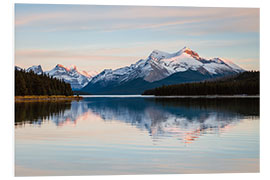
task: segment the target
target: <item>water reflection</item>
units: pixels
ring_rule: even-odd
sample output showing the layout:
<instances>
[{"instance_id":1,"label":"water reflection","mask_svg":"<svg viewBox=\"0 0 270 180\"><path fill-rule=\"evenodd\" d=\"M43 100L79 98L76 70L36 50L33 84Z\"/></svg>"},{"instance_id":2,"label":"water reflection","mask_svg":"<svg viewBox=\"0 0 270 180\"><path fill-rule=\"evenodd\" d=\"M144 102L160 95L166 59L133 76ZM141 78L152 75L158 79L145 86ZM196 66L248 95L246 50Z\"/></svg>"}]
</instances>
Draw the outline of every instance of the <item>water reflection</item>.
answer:
<instances>
[{"instance_id":1,"label":"water reflection","mask_svg":"<svg viewBox=\"0 0 270 180\"><path fill-rule=\"evenodd\" d=\"M193 141L201 135L205 133L221 133L226 130L239 121L244 118L250 118L259 116L259 99L240 99L235 98L211 99L200 98L192 99L188 98L184 99L148 98L126 98L123 100L120 98L114 98L101 100L93 98L88 105L89 109L94 113L101 116L106 121L110 121L115 120L124 122L132 125L142 130L146 129L153 138L156 139L174 136L188 144Z\"/></svg>"},{"instance_id":2,"label":"water reflection","mask_svg":"<svg viewBox=\"0 0 270 180\"><path fill-rule=\"evenodd\" d=\"M88 111L88 109L87 105L81 102L73 101L74 102L67 101L65 102L21 102L15 103L15 126L17 127L21 127L25 124L34 124L41 125L45 122L49 120L54 122L57 126L61 126L68 122L70 122L76 124L76 122L77 118L83 114L83 113Z\"/></svg>"},{"instance_id":3,"label":"water reflection","mask_svg":"<svg viewBox=\"0 0 270 180\"><path fill-rule=\"evenodd\" d=\"M65 113L65 111L70 109L71 108L71 104L70 103L56 102L18 102L20 103L15 103L15 124L16 126L26 124L24 123L36 124L40 124L46 119L50 119L51 117L58 116Z\"/></svg>"},{"instance_id":4,"label":"water reflection","mask_svg":"<svg viewBox=\"0 0 270 180\"><path fill-rule=\"evenodd\" d=\"M47 102L15 103L15 123L16 127L21 127L26 123L42 125L45 121L50 121L54 122L56 126L61 126L67 123L71 123L76 124L77 119L83 116L94 114L100 116L105 122L112 121L119 121L136 127L143 131L147 130L150 136L155 140L168 137L175 137L185 143L189 143L195 140L203 134L208 133L221 133L240 121L244 118L251 118L259 116L259 98L216 98L212 99L198 98L167 99L163 98L103 98L100 97L96 98L86 98L82 101L64 102Z\"/></svg>"}]
</instances>

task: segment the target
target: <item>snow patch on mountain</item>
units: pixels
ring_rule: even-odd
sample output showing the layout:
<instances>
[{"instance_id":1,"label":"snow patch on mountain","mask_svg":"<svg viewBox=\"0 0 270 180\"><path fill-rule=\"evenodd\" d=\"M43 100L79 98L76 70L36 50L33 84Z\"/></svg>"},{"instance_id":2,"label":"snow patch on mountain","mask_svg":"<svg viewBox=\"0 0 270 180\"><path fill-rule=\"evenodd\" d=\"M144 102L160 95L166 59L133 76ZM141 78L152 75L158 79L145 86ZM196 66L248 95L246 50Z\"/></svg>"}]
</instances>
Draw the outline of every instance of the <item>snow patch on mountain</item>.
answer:
<instances>
[{"instance_id":1,"label":"snow patch on mountain","mask_svg":"<svg viewBox=\"0 0 270 180\"><path fill-rule=\"evenodd\" d=\"M26 70L26 72L30 72L30 71L34 72L34 73L39 75L43 74L43 71L41 65L34 65L30 67Z\"/></svg>"}]
</instances>

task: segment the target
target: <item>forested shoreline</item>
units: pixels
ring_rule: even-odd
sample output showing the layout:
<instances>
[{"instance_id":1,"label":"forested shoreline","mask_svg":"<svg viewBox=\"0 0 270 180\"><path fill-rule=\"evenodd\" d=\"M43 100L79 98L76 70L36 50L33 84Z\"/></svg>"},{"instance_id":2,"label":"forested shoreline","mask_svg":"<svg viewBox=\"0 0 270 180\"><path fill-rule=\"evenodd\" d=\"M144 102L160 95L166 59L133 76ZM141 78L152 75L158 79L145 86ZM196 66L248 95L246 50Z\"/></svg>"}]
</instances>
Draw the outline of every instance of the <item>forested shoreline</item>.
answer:
<instances>
[{"instance_id":1,"label":"forested shoreline","mask_svg":"<svg viewBox=\"0 0 270 180\"><path fill-rule=\"evenodd\" d=\"M44 74L38 75L31 71L29 72L24 71L26 70L19 70L15 69L15 96L26 96L37 95L35 96L46 95L50 96L55 95L62 95L69 96L73 95L73 92L71 88L70 84L66 83L62 80L57 79L49 76L50 75Z\"/></svg>"},{"instance_id":2,"label":"forested shoreline","mask_svg":"<svg viewBox=\"0 0 270 180\"><path fill-rule=\"evenodd\" d=\"M259 78L259 71L247 71L233 76L225 77L220 79L205 81L203 82L189 83L172 85L164 86L144 91L143 95L167 96L196 95L259 95L259 85L260 87Z\"/></svg>"}]
</instances>

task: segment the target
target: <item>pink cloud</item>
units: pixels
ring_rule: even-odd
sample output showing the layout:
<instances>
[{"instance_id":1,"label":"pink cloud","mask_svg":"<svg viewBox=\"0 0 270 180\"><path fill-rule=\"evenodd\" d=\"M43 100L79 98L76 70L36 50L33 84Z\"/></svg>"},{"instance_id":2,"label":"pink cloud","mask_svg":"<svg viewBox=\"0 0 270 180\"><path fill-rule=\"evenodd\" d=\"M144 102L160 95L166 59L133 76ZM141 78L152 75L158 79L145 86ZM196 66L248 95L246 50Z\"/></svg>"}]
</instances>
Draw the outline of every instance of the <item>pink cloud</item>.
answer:
<instances>
[{"instance_id":1,"label":"pink cloud","mask_svg":"<svg viewBox=\"0 0 270 180\"><path fill-rule=\"evenodd\" d=\"M67 17L68 15L67 13L59 12L55 12L53 13L49 13L35 14L24 16L15 16L15 25L18 26L24 25L32 23L45 21L59 19Z\"/></svg>"}]
</instances>

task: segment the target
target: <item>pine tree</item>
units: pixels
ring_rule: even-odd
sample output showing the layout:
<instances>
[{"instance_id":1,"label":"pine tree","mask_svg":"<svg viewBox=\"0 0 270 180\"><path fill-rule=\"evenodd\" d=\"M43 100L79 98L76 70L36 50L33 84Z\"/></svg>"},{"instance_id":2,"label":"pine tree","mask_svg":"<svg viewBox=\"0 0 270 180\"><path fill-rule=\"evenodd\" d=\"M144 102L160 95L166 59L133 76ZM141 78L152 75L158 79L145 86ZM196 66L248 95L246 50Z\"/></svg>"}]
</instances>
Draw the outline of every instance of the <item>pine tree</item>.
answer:
<instances>
[{"instance_id":1,"label":"pine tree","mask_svg":"<svg viewBox=\"0 0 270 180\"><path fill-rule=\"evenodd\" d=\"M70 85L62 80L59 80L55 78L49 76L45 74L38 75L31 71L32 72L26 72L23 70L19 71L15 69L15 95L17 96L32 95L67 95L65 96L73 95L73 92Z\"/></svg>"}]
</instances>

